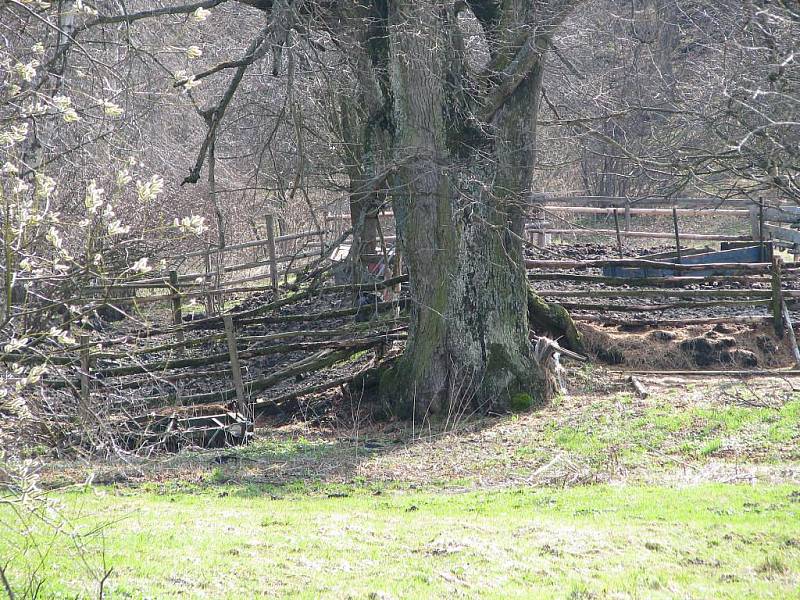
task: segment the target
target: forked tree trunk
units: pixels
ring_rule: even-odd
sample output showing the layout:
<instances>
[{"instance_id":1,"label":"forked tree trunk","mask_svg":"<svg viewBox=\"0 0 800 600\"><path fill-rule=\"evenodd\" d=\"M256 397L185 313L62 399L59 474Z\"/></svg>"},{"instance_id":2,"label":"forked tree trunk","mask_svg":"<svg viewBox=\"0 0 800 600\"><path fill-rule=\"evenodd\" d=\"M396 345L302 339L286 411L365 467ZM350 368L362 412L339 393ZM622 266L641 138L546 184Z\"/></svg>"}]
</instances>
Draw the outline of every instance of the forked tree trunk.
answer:
<instances>
[{"instance_id":1,"label":"forked tree trunk","mask_svg":"<svg viewBox=\"0 0 800 600\"><path fill-rule=\"evenodd\" d=\"M474 408L480 410L504 410L512 403L543 403L552 391L546 367L535 362L529 338L526 279L522 258L522 233L524 206L532 176L535 124L541 81L540 61L499 108L490 114L491 140L486 147L463 154L458 131L468 127L453 120L452 84L457 61L440 49L457 45L454 16L440 2L412 0L396 0L389 15L391 80L394 93L395 157L401 164L395 196L395 216L410 274L412 307L409 339L402 359L381 381L382 393L395 401L401 412L422 414ZM469 194L464 194L464 179L478 176L484 180L468 184ZM504 48L498 47L497 56L502 64Z\"/></svg>"}]
</instances>

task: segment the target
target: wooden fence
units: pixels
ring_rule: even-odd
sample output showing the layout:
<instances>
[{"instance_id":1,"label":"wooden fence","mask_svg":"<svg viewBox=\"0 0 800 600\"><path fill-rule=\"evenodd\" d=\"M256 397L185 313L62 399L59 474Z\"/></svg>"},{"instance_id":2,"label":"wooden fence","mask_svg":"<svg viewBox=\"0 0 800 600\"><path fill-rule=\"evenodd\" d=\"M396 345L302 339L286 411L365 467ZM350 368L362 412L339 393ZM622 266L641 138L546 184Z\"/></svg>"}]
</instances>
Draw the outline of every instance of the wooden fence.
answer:
<instances>
[{"instance_id":1,"label":"wooden fence","mask_svg":"<svg viewBox=\"0 0 800 600\"><path fill-rule=\"evenodd\" d=\"M782 225L800 223L800 207L786 205L779 202L769 202L740 198L723 199L717 198L629 198L590 196L565 197L539 196L534 199L534 209L531 222L526 226L526 232L538 247L547 247L553 235L598 236L616 237L620 245L623 238L640 238L700 241L742 242L747 241L773 241L797 251L800 246L800 232ZM743 229L749 229L749 234L689 233L679 231L677 219L682 216L720 216L741 218ZM580 226L559 216L559 220L569 226L555 226L547 218L558 214L568 215L597 215L613 217L615 229ZM673 221L672 231L637 231L632 228L633 216L671 217Z\"/></svg>"}]
</instances>

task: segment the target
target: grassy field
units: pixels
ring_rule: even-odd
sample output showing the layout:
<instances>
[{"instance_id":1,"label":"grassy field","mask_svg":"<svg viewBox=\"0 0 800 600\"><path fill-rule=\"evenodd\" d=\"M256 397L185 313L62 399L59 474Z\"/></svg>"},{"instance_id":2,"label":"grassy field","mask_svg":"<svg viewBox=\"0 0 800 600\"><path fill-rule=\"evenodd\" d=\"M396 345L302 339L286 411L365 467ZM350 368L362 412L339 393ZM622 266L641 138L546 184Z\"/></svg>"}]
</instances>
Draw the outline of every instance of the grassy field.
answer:
<instances>
[{"instance_id":1,"label":"grassy field","mask_svg":"<svg viewBox=\"0 0 800 600\"><path fill-rule=\"evenodd\" d=\"M111 570L103 586L106 598L422 598L800 598L800 396L790 381L648 380L649 398L633 397L625 383L606 373L585 371L572 383L580 390L535 413L458 422L447 431L418 430L407 423L362 424L327 431L301 426L265 429L253 445L223 452L187 452L164 460L117 463L49 463L43 471L44 486L62 486L93 477L95 483L50 493L58 505L27 511L0 503L0 559L16 589L24 589L23 575L40 562L41 598L98 597L98 581Z\"/></svg>"},{"instance_id":2,"label":"grassy field","mask_svg":"<svg viewBox=\"0 0 800 600\"><path fill-rule=\"evenodd\" d=\"M85 564L114 567L105 585L108 598L267 598L279 596L310 598L530 597L543 598L793 598L800 594L800 490L790 486L731 486L711 484L681 488L588 486L568 489L513 489L484 493L326 485L267 487L215 486L185 491L174 485L128 489L102 488L62 497L79 531L89 532L81 560L65 540L57 542L42 576L44 597L72 597L93 592Z\"/></svg>"}]
</instances>

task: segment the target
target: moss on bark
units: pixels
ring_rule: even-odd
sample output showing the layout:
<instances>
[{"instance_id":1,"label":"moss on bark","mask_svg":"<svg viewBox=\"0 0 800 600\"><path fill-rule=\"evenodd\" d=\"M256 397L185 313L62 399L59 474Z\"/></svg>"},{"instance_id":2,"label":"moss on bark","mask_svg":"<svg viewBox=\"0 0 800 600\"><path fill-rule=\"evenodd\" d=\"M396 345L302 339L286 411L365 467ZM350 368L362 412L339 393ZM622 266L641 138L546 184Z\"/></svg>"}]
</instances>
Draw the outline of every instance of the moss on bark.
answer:
<instances>
[{"instance_id":1,"label":"moss on bark","mask_svg":"<svg viewBox=\"0 0 800 600\"><path fill-rule=\"evenodd\" d=\"M529 286L528 293L528 318L531 329L537 332L546 334L550 337L557 339L564 348L581 353L585 352L583 345L582 337L568 311L558 304L554 303L548 303Z\"/></svg>"}]
</instances>

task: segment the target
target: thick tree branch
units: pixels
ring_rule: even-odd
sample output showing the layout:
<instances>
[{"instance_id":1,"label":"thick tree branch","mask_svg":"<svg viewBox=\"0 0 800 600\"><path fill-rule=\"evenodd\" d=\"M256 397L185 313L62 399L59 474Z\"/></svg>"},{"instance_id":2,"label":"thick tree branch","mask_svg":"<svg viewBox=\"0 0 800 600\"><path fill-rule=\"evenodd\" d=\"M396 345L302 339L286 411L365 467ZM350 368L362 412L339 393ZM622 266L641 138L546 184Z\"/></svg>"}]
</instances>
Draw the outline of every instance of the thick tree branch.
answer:
<instances>
[{"instance_id":1,"label":"thick tree branch","mask_svg":"<svg viewBox=\"0 0 800 600\"><path fill-rule=\"evenodd\" d=\"M187 177L183 180L182 185L188 183L197 183L210 146L213 142L218 126L244 75L249 65L265 55L269 47L267 42L271 29L268 24L250 44L241 65L237 69L224 94L216 106L201 113L207 121L208 130L201 146L194 166Z\"/></svg>"}]
</instances>

